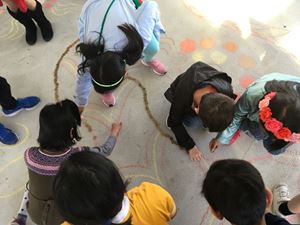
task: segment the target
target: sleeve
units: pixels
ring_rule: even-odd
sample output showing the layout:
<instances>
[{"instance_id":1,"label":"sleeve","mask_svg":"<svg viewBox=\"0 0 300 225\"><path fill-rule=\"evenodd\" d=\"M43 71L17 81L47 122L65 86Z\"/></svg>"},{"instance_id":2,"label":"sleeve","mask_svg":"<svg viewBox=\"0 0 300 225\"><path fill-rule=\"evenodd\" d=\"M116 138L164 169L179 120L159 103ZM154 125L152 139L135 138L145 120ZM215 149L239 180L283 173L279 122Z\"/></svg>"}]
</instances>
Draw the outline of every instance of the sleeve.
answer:
<instances>
[{"instance_id":1,"label":"sleeve","mask_svg":"<svg viewBox=\"0 0 300 225\"><path fill-rule=\"evenodd\" d=\"M229 144L231 139L235 133L239 128L242 122L249 113L251 112L252 108L251 104L250 103L250 98L249 100L247 90L241 97L238 101L235 106L235 110L233 120L229 126L222 132L220 132L217 136L218 141L223 144Z\"/></svg>"},{"instance_id":2,"label":"sleeve","mask_svg":"<svg viewBox=\"0 0 300 225\"><path fill-rule=\"evenodd\" d=\"M183 147L188 151L189 150L195 146L195 142L193 140L187 132L183 124L183 118L185 113L185 109L186 105L184 103L184 99L181 98L185 97L187 97L182 95L180 96L176 95L171 105L168 121L168 124L173 132L179 145Z\"/></svg>"},{"instance_id":3,"label":"sleeve","mask_svg":"<svg viewBox=\"0 0 300 225\"><path fill-rule=\"evenodd\" d=\"M157 3L153 1L145 1L138 9L138 16L137 18L138 30L140 34L143 39L145 47L146 48L150 42L152 38L152 37L154 33L156 37L159 41L159 38L160 32L164 32L164 28L162 26L160 22L160 15L159 8ZM157 29L160 31L156 32L156 27L160 27Z\"/></svg>"},{"instance_id":4,"label":"sleeve","mask_svg":"<svg viewBox=\"0 0 300 225\"><path fill-rule=\"evenodd\" d=\"M77 106L86 106L88 102L88 98L90 94L92 87L92 85L91 76L89 72L86 72L82 75L77 74L77 77L75 87L75 92L74 99Z\"/></svg>"},{"instance_id":5,"label":"sleeve","mask_svg":"<svg viewBox=\"0 0 300 225\"><path fill-rule=\"evenodd\" d=\"M78 21L78 31L80 42L84 42L84 35L85 31L84 27L85 28L84 24L85 18L84 8L83 8Z\"/></svg>"},{"instance_id":6,"label":"sleeve","mask_svg":"<svg viewBox=\"0 0 300 225\"><path fill-rule=\"evenodd\" d=\"M176 204L172 196L166 191L167 192L166 195L165 204L167 215L168 222L169 221L175 216L177 211L176 206Z\"/></svg>"},{"instance_id":7,"label":"sleeve","mask_svg":"<svg viewBox=\"0 0 300 225\"><path fill-rule=\"evenodd\" d=\"M116 137L111 135L110 135L104 144L102 145L90 148L89 147L89 151L90 151L101 154L101 155L105 156L109 156L112 152L115 146L116 142Z\"/></svg>"},{"instance_id":8,"label":"sleeve","mask_svg":"<svg viewBox=\"0 0 300 225\"><path fill-rule=\"evenodd\" d=\"M152 198L147 201L147 202L155 207L158 212L157 222L159 223L156 224L164 224L159 222L161 221L169 221L175 216L176 212L176 204L173 198L169 192L162 187L156 184L147 182L143 182L140 187L144 188L147 193L148 196Z\"/></svg>"}]
</instances>

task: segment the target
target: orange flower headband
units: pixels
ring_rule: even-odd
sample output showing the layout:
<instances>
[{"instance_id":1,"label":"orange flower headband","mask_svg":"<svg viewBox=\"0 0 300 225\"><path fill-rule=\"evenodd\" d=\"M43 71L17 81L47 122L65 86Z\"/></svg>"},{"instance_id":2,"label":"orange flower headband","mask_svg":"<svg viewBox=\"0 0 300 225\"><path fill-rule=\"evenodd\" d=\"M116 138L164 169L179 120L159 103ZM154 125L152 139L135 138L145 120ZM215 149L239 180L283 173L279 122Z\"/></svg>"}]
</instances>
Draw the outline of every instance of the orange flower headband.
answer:
<instances>
[{"instance_id":1,"label":"orange flower headband","mask_svg":"<svg viewBox=\"0 0 300 225\"><path fill-rule=\"evenodd\" d=\"M277 139L281 139L287 142L295 142L299 140L300 140L300 133L292 133L290 129L286 127L283 127L283 123L272 117L272 113L270 108L268 107L271 99L275 96L276 96L276 92L271 92L266 95L265 95L264 99L260 101L258 106L260 110L259 116L260 120L264 122L265 129L273 133L274 135Z\"/></svg>"}]
</instances>

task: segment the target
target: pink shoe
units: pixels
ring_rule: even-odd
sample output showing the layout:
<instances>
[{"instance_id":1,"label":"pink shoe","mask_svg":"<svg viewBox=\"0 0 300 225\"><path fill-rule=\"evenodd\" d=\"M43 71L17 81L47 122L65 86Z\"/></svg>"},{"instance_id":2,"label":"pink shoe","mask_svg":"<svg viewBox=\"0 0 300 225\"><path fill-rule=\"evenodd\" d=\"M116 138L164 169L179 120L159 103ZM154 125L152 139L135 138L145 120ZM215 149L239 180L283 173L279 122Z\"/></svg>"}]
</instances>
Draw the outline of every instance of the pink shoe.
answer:
<instances>
[{"instance_id":1,"label":"pink shoe","mask_svg":"<svg viewBox=\"0 0 300 225\"><path fill-rule=\"evenodd\" d=\"M145 64L143 65L151 67L156 74L161 75L161 76L166 74L167 73L167 69L166 68L159 60L155 59L153 59L153 60L149 62L145 62L144 60L141 60L142 64Z\"/></svg>"},{"instance_id":2,"label":"pink shoe","mask_svg":"<svg viewBox=\"0 0 300 225\"><path fill-rule=\"evenodd\" d=\"M113 94L111 93L113 92L108 92L108 93L101 95L101 97L102 101L105 106L110 107L114 106L116 102L116 100Z\"/></svg>"}]
</instances>

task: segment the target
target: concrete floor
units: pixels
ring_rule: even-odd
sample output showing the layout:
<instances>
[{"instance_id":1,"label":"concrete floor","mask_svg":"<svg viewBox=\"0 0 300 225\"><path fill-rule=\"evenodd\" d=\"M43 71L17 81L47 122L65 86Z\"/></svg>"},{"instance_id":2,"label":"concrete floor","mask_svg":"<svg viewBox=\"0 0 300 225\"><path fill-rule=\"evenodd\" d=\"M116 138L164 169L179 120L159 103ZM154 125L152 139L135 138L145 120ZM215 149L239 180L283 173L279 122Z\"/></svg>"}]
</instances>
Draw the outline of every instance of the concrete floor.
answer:
<instances>
[{"instance_id":1,"label":"concrete floor","mask_svg":"<svg viewBox=\"0 0 300 225\"><path fill-rule=\"evenodd\" d=\"M161 10L161 14L167 33L161 40L161 50L158 56L170 69L165 77L158 77L140 63L130 68L129 75L140 80L147 90L150 109L165 133L171 134L165 126L165 119L170 106L163 97L163 93L175 77L196 61L201 60L226 72L233 77L235 91L241 94L250 82L264 74L276 71L291 74L300 75L300 47L299 43L300 33L300 1L292 0L279 1L263 0L240 1L230 0L226 1L208 0L158 0ZM103 142L107 137L111 122L120 119L124 124L116 147L111 157L121 169L126 178L132 178L131 186L146 180L163 185L175 198L178 208L177 217L170 223L175 225L184 224L196 225L203 224L228 224L216 220L209 211L207 203L200 194L202 179L210 164L217 159L230 158L237 158L249 160L261 171L266 183L270 188L278 182L285 182L289 184L292 196L300 191L300 157L299 144L295 144L284 154L275 157L267 153L259 143L242 134L233 146L225 147L214 153L209 153L208 142L215 134L197 130L190 130L205 158L199 163L191 162L185 152L180 150L159 132L147 115L141 90L134 81L126 80L116 92L117 104L114 108L105 108L100 101L98 96L94 91L91 95L89 104L84 113L84 124L81 129L83 138L80 145L90 145ZM45 12L54 25L55 37L51 42L45 44L40 35L36 45L30 46L25 44L23 27L6 14L5 8L0 8L0 57L1 61L0 74L8 79L12 87L13 94L17 96L36 95L41 97L42 102L36 111L22 113L13 118L1 117L0 121L17 132L22 140L15 146L0 146L0 225L7 225L17 212L27 178L27 171L23 161L23 152L27 147L35 145L38 131L38 114L43 105L54 101L54 78L53 73L55 65L65 48L77 38L77 20L84 0L44 0ZM79 59L72 49L63 60L59 72L59 99L72 98L77 64ZM290 220L296 221L297 217Z\"/></svg>"}]
</instances>

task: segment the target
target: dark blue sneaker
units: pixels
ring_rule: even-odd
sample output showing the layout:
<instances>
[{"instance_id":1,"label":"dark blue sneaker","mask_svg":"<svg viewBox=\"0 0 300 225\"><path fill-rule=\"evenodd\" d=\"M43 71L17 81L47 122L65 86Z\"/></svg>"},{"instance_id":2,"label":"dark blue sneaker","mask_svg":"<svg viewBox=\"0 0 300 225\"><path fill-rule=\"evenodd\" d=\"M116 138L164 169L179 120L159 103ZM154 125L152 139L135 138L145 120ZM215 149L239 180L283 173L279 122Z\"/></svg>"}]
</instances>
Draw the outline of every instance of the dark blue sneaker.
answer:
<instances>
[{"instance_id":1,"label":"dark blue sneaker","mask_svg":"<svg viewBox=\"0 0 300 225\"><path fill-rule=\"evenodd\" d=\"M39 98L35 96L28 96L30 97L22 98L17 99L17 106L13 109L8 109L10 110L2 109L4 116L9 117L11 117L15 115L21 111L24 110L30 110L34 109L39 102L40 102L40 98Z\"/></svg>"},{"instance_id":2,"label":"dark blue sneaker","mask_svg":"<svg viewBox=\"0 0 300 225\"><path fill-rule=\"evenodd\" d=\"M7 128L2 124L0 122L0 142L7 145L12 145L17 143L19 139L18 138L16 134L11 130Z\"/></svg>"}]
</instances>

